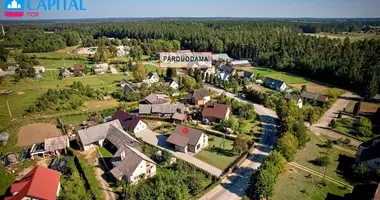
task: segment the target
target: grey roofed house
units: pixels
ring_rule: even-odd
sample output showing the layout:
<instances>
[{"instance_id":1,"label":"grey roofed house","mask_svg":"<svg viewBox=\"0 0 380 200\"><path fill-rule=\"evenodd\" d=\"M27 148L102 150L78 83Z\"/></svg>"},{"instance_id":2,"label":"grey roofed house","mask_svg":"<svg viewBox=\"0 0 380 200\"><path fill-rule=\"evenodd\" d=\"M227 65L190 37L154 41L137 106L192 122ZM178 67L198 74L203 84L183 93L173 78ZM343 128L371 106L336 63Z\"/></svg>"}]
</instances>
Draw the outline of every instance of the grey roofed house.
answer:
<instances>
[{"instance_id":1,"label":"grey roofed house","mask_svg":"<svg viewBox=\"0 0 380 200\"><path fill-rule=\"evenodd\" d=\"M223 64L219 66L219 71L222 71L228 73L234 73L232 72L236 71L236 69L226 65Z\"/></svg>"},{"instance_id":2,"label":"grey roofed house","mask_svg":"<svg viewBox=\"0 0 380 200\"><path fill-rule=\"evenodd\" d=\"M135 92L135 90L127 83L126 83L123 88L125 95L126 93Z\"/></svg>"},{"instance_id":3,"label":"grey roofed house","mask_svg":"<svg viewBox=\"0 0 380 200\"><path fill-rule=\"evenodd\" d=\"M197 101L199 100L203 100L205 96L206 97L207 97L211 96L210 92L208 90L204 89L196 89L192 92L191 96L192 94L192 98L195 98L193 99Z\"/></svg>"},{"instance_id":4,"label":"grey roofed house","mask_svg":"<svg viewBox=\"0 0 380 200\"><path fill-rule=\"evenodd\" d=\"M69 140L67 136L66 135L62 135L64 136L60 136L51 138L45 138L44 143L44 148L45 152L53 152L57 150L65 149L65 148L69 147Z\"/></svg>"},{"instance_id":5,"label":"grey roofed house","mask_svg":"<svg viewBox=\"0 0 380 200\"><path fill-rule=\"evenodd\" d=\"M301 99L301 96L297 95L289 94L287 94L283 97L287 100L293 100L297 102Z\"/></svg>"},{"instance_id":6,"label":"grey roofed house","mask_svg":"<svg viewBox=\"0 0 380 200\"><path fill-rule=\"evenodd\" d=\"M250 66L251 65L248 60L235 60L231 62L231 65L236 66Z\"/></svg>"},{"instance_id":7,"label":"grey roofed house","mask_svg":"<svg viewBox=\"0 0 380 200\"><path fill-rule=\"evenodd\" d=\"M281 80L274 79L269 77L266 77L264 81L264 85L267 87L274 88L280 88L285 82Z\"/></svg>"},{"instance_id":8,"label":"grey roofed house","mask_svg":"<svg viewBox=\"0 0 380 200\"><path fill-rule=\"evenodd\" d=\"M242 77L250 79L253 78L254 74L250 72L246 71L238 71L237 74L239 77Z\"/></svg>"},{"instance_id":9,"label":"grey roofed house","mask_svg":"<svg viewBox=\"0 0 380 200\"><path fill-rule=\"evenodd\" d=\"M152 104L161 104L168 103L169 101L169 96L168 96L165 94L154 94L154 93L149 95L144 99L147 103Z\"/></svg>"},{"instance_id":10,"label":"grey roofed house","mask_svg":"<svg viewBox=\"0 0 380 200\"><path fill-rule=\"evenodd\" d=\"M153 113L168 114L175 114L173 113L178 112L183 113L185 110L185 105L180 103L176 104L154 104L153 103L151 112Z\"/></svg>"},{"instance_id":11,"label":"grey roofed house","mask_svg":"<svg viewBox=\"0 0 380 200\"><path fill-rule=\"evenodd\" d=\"M144 160L150 163L157 164L147 156L140 152L136 149L131 146L126 144L127 145L122 145L114 155L111 160L112 163L115 167L110 171L113 176L117 178L122 178L123 175L130 176L132 176L134 172L141 162L142 161ZM122 156L122 152L124 152L123 154Z\"/></svg>"},{"instance_id":12,"label":"grey roofed house","mask_svg":"<svg viewBox=\"0 0 380 200\"><path fill-rule=\"evenodd\" d=\"M139 107L139 114L151 114L152 106L151 104L140 104Z\"/></svg>"},{"instance_id":13,"label":"grey roofed house","mask_svg":"<svg viewBox=\"0 0 380 200\"><path fill-rule=\"evenodd\" d=\"M119 149L120 148L125 144L126 144L132 147L137 148L141 145L138 141L128 134L125 133L121 127L121 129L111 125L109 128L106 138L109 141L115 146ZM117 121L119 121L118 119Z\"/></svg>"},{"instance_id":14,"label":"grey roofed house","mask_svg":"<svg viewBox=\"0 0 380 200\"><path fill-rule=\"evenodd\" d=\"M380 94L376 94L373 98L373 100L380 101Z\"/></svg>"},{"instance_id":15,"label":"grey roofed house","mask_svg":"<svg viewBox=\"0 0 380 200\"><path fill-rule=\"evenodd\" d=\"M123 78L120 82L120 86L123 87L127 84L128 84L128 81Z\"/></svg>"},{"instance_id":16,"label":"grey roofed house","mask_svg":"<svg viewBox=\"0 0 380 200\"><path fill-rule=\"evenodd\" d=\"M172 116L171 118L177 120L182 120L180 121L186 120L186 114L175 112Z\"/></svg>"},{"instance_id":17,"label":"grey roofed house","mask_svg":"<svg viewBox=\"0 0 380 200\"><path fill-rule=\"evenodd\" d=\"M105 139L108 133L108 130L111 125L122 130L123 129L121 124L119 120L114 120L109 122L95 126L85 129L83 129L78 131L78 136L81 141L82 145L86 145L91 144L98 141Z\"/></svg>"},{"instance_id":18,"label":"grey roofed house","mask_svg":"<svg viewBox=\"0 0 380 200\"><path fill-rule=\"evenodd\" d=\"M212 57L213 60L223 60L228 61L226 60L231 60L231 58L226 54L213 54Z\"/></svg>"},{"instance_id":19,"label":"grey roofed house","mask_svg":"<svg viewBox=\"0 0 380 200\"><path fill-rule=\"evenodd\" d=\"M188 129L188 133L186 134L184 134L183 130L185 126L181 125L177 125L175 129L168 139L167 138L167 142L183 147L187 146L188 144L191 145L196 146L199 140L202 135L203 131L200 130L195 128L187 127L186 128Z\"/></svg>"},{"instance_id":20,"label":"grey roofed house","mask_svg":"<svg viewBox=\"0 0 380 200\"><path fill-rule=\"evenodd\" d=\"M328 99L328 97L324 95L321 95L317 93L314 93L305 91L301 93L301 96L306 99L319 101L320 102L326 102Z\"/></svg>"}]
</instances>

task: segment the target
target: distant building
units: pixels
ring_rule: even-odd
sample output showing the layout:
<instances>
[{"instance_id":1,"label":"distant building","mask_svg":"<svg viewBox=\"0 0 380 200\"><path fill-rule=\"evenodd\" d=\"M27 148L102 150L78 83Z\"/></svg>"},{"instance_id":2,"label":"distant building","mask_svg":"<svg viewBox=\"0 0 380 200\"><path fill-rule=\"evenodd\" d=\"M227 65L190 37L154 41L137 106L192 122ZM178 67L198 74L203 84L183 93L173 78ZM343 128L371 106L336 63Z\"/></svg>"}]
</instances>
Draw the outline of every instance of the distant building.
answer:
<instances>
[{"instance_id":1,"label":"distant building","mask_svg":"<svg viewBox=\"0 0 380 200\"><path fill-rule=\"evenodd\" d=\"M171 80L170 80L164 83L165 86L170 87L174 89L179 89L179 85L177 81L173 79Z\"/></svg>"},{"instance_id":2,"label":"distant building","mask_svg":"<svg viewBox=\"0 0 380 200\"><path fill-rule=\"evenodd\" d=\"M150 72L148 75L148 77L146 79L150 81L150 83L155 83L159 82L159 78L160 79L158 75L156 75L158 74L154 72Z\"/></svg>"},{"instance_id":3,"label":"distant building","mask_svg":"<svg viewBox=\"0 0 380 200\"><path fill-rule=\"evenodd\" d=\"M45 72L45 68L42 66L33 66L33 68L34 68L36 73L38 74L43 73Z\"/></svg>"},{"instance_id":4,"label":"distant building","mask_svg":"<svg viewBox=\"0 0 380 200\"><path fill-rule=\"evenodd\" d=\"M287 87L287 86L284 81L275 79L268 77L266 77L264 81L264 86L278 91L284 91Z\"/></svg>"},{"instance_id":5,"label":"distant building","mask_svg":"<svg viewBox=\"0 0 380 200\"><path fill-rule=\"evenodd\" d=\"M232 66L236 67L243 66L250 67L251 65L249 61L247 60L235 60L231 62L230 62Z\"/></svg>"},{"instance_id":6,"label":"distant building","mask_svg":"<svg viewBox=\"0 0 380 200\"><path fill-rule=\"evenodd\" d=\"M210 77L211 74L215 74L216 72L215 68L213 67L209 68L201 68L201 71L206 75L207 73Z\"/></svg>"},{"instance_id":7,"label":"distant building","mask_svg":"<svg viewBox=\"0 0 380 200\"><path fill-rule=\"evenodd\" d=\"M302 109L303 103L301 96L297 95L290 94L286 94L284 98L289 101L292 100L294 100L300 109L301 107Z\"/></svg>"},{"instance_id":8,"label":"distant building","mask_svg":"<svg viewBox=\"0 0 380 200\"><path fill-rule=\"evenodd\" d=\"M305 91L301 93L301 95L304 99L312 101L315 100L315 101L323 103L328 101L328 97L324 95L321 95L317 93L314 93Z\"/></svg>"},{"instance_id":9,"label":"distant building","mask_svg":"<svg viewBox=\"0 0 380 200\"><path fill-rule=\"evenodd\" d=\"M79 74L84 73L84 66L81 64L74 64L73 69L74 74Z\"/></svg>"},{"instance_id":10,"label":"distant building","mask_svg":"<svg viewBox=\"0 0 380 200\"><path fill-rule=\"evenodd\" d=\"M222 72L218 74L219 79L223 81L229 81L230 76L231 75L225 72Z\"/></svg>"},{"instance_id":11,"label":"distant building","mask_svg":"<svg viewBox=\"0 0 380 200\"><path fill-rule=\"evenodd\" d=\"M239 71L238 70L237 75L242 78L246 78L250 79L254 77L254 74L250 72L246 71Z\"/></svg>"},{"instance_id":12,"label":"distant building","mask_svg":"<svg viewBox=\"0 0 380 200\"><path fill-rule=\"evenodd\" d=\"M359 145L358 149L356 153L356 163L360 163L365 165L372 170L380 169L380 137L376 137L376 138L370 140Z\"/></svg>"},{"instance_id":13,"label":"distant building","mask_svg":"<svg viewBox=\"0 0 380 200\"><path fill-rule=\"evenodd\" d=\"M227 73L231 75L235 75L236 71L236 69L227 65L221 64L218 69L220 72L224 72Z\"/></svg>"},{"instance_id":14,"label":"distant building","mask_svg":"<svg viewBox=\"0 0 380 200\"><path fill-rule=\"evenodd\" d=\"M162 104L169 103L169 96L168 96L165 94L157 94L153 93L149 95L144 99L146 103L151 104Z\"/></svg>"},{"instance_id":15,"label":"distant building","mask_svg":"<svg viewBox=\"0 0 380 200\"><path fill-rule=\"evenodd\" d=\"M174 131L173 132L166 141L171 144L174 145L176 150L182 152L188 152L197 153L208 146L208 136L204 131L197 129L189 127L186 127L182 125L177 125Z\"/></svg>"},{"instance_id":16,"label":"distant building","mask_svg":"<svg viewBox=\"0 0 380 200\"><path fill-rule=\"evenodd\" d=\"M212 57L213 61L218 61L229 62L233 60L226 54L213 54Z\"/></svg>"},{"instance_id":17,"label":"distant building","mask_svg":"<svg viewBox=\"0 0 380 200\"><path fill-rule=\"evenodd\" d=\"M96 63L95 68L94 70L96 74L103 74L108 73L108 71L109 65L106 63L102 63L104 64L97 64Z\"/></svg>"},{"instance_id":18,"label":"distant building","mask_svg":"<svg viewBox=\"0 0 380 200\"><path fill-rule=\"evenodd\" d=\"M136 92L135 91L127 82L126 85L125 83L123 89L125 94L132 92Z\"/></svg>"},{"instance_id":19,"label":"distant building","mask_svg":"<svg viewBox=\"0 0 380 200\"><path fill-rule=\"evenodd\" d=\"M176 113L185 114L185 113L187 110L186 106L184 104L178 103L176 104L140 104L139 107L139 114L140 116L147 115L163 117L174 117L172 116Z\"/></svg>"},{"instance_id":20,"label":"distant building","mask_svg":"<svg viewBox=\"0 0 380 200\"><path fill-rule=\"evenodd\" d=\"M63 69L61 72L61 76L64 78L68 77L72 74L71 73L68 69Z\"/></svg>"}]
</instances>

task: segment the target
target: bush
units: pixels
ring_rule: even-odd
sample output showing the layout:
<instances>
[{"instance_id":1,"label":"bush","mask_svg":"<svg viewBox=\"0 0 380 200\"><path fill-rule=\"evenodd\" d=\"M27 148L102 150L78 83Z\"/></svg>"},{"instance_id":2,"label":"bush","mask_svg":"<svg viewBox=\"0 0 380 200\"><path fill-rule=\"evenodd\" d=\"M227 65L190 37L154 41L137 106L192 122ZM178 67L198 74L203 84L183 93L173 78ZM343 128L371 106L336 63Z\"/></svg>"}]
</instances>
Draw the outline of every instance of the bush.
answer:
<instances>
[{"instance_id":1,"label":"bush","mask_svg":"<svg viewBox=\"0 0 380 200\"><path fill-rule=\"evenodd\" d=\"M321 157L317 157L314 161L313 159L312 163L318 166L323 166L323 167L328 165L330 164L330 160L328 156L319 156Z\"/></svg>"}]
</instances>

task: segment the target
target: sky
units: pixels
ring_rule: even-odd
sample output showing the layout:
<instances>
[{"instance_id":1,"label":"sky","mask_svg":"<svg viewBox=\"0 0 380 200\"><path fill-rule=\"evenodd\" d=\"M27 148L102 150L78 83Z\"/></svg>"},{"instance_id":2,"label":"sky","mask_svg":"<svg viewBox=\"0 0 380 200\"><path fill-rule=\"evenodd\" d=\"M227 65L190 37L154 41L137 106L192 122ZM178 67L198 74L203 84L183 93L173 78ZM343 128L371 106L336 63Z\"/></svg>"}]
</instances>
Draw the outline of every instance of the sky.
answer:
<instances>
[{"instance_id":1,"label":"sky","mask_svg":"<svg viewBox=\"0 0 380 200\"><path fill-rule=\"evenodd\" d=\"M109 18L126 17L130 18L137 17L227 17L278 18L298 18L302 17L321 18L365 18L380 17L380 0L193 0L189 1L177 0L82 0L83 6L86 10L84 11L66 11L62 10L62 3L66 1L68 5L72 0L24 0L25 2L25 12L28 12L27 6L27 2L31 1L31 5L37 5L39 1L52 2L60 2L61 6L61 10L41 11L38 17L34 18L26 16L16 19L61 19L84 18ZM1 13L0 20L4 20L11 19L4 16L4 7L5 4L0 6ZM9 0L0 0L2 2ZM79 6L79 0L76 0Z\"/></svg>"}]
</instances>

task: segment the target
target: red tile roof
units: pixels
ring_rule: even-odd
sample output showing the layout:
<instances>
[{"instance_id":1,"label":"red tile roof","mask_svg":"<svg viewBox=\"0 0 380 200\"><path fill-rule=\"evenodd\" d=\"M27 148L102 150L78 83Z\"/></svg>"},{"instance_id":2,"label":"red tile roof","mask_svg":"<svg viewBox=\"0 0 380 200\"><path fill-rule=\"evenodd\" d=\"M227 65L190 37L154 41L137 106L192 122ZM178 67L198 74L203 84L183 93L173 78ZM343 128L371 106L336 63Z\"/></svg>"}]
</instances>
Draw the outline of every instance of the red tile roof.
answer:
<instances>
[{"instance_id":1,"label":"red tile roof","mask_svg":"<svg viewBox=\"0 0 380 200\"><path fill-rule=\"evenodd\" d=\"M11 185L10 190L11 193L18 192L15 196L11 196L6 198L8 200L17 200L21 199L25 197L31 197L44 200L56 200L56 195L60 180L60 172L46 168L41 166L37 166L31 171L27 174L18 182Z\"/></svg>"},{"instance_id":2,"label":"red tile roof","mask_svg":"<svg viewBox=\"0 0 380 200\"><path fill-rule=\"evenodd\" d=\"M74 73L83 72L84 70L84 69L83 65L79 64L74 64Z\"/></svg>"},{"instance_id":3,"label":"red tile roof","mask_svg":"<svg viewBox=\"0 0 380 200\"><path fill-rule=\"evenodd\" d=\"M225 104L218 104L206 103L204 106L204 111L203 109L202 115L206 117L214 117L220 119L224 119L226 116L228 110L228 106Z\"/></svg>"}]
</instances>

